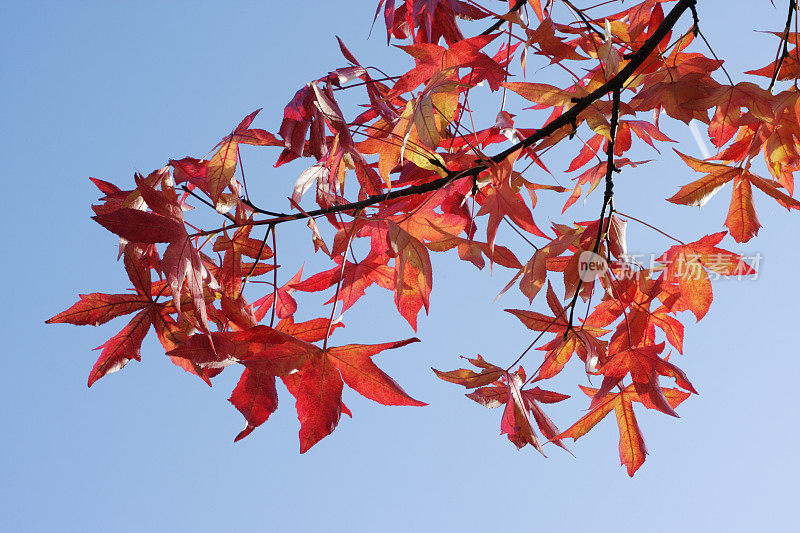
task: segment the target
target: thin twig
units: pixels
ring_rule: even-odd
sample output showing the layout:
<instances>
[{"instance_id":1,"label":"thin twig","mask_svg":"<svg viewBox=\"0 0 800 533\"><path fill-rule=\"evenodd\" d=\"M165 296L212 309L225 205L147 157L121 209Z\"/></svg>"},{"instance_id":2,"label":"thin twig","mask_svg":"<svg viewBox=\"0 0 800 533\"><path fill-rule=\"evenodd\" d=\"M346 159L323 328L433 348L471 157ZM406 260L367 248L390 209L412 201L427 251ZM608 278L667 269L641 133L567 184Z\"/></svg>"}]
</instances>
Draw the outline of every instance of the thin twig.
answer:
<instances>
[{"instance_id":1,"label":"thin twig","mask_svg":"<svg viewBox=\"0 0 800 533\"><path fill-rule=\"evenodd\" d=\"M274 225L269 225L264 237L261 243L257 256L254 261L252 266L249 271L244 278L242 282L242 286L239 295L241 298L245 286L249 278L255 270L256 267L261 258L261 256L265 247L267 239L274 228Z\"/></svg>"},{"instance_id":2,"label":"thin twig","mask_svg":"<svg viewBox=\"0 0 800 533\"><path fill-rule=\"evenodd\" d=\"M218 212L213 204L195 193L184 185L180 188L185 192L204 204ZM231 215L226 212L225 213L221 213L222 215L233 222L236 222L235 218Z\"/></svg>"},{"instance_id":3,"label":"thin twig","mask_svg":"<svg viewBox=\"0 0 800 533\"><path fill-rule=\"evenodd\" d=\"M777 80L781 68L786 57L789 57L788 46L788 39L791 28L792 16L797 8L796 0L789 0L789 9L786 24L781 42L776 55L776 65L769 85L767 90L771 93Z\"/></svg>"},{"instance_id":4,"label":"thin twig","mask_svg":"<svg viewBox=\"0 0 800 533\"><path fill-rule=\"evenodd\" d=\"M505 21L504 19L499 19L479 35L488 35L495 31L501 27ZM513 13L519 10L522 6L526 4L527 0L517 0L506 15Z\"/></svg>"},{"instance_id":5,"label":"thin twig","mask_svg":"<svg viewBox=\"0 0 800 533\"><path fill-rule=\"evenodd\" d=\"M597 254L602 237L604 233L606 209L613 198L613 173L617 170L614 164L614 154L616 135L619 118L620 96L620 88L615 88L613 92L612 111L608 144L607 149L607 165L605 179L606 184L603 202L598 223L598 230L593 249L593 254ZM573 328L574 312L577 300L583 287L583 280L579 279L578 285L570 304L569 325L568 331Z\"/></svg>"},{"instance_id":6,"label":"thin twig","mask_svg":"<svg viewBox=\"0 0 800 533\"><path fill-rule=\"evenodd\" d=\"M584 25L588 30L592 31L602 39L604 39L605 35L597 29L592 26L590 22L581 10L576 7L568 0L562 0L563 3L568 6L573 13L579 16Z\"/></svg>"},{"instance_id":7,"label":"thin twig","mask_svg":"<svg viewBox=\"0 0 800 533\"><path fill-rule=\"evenodd\" d=\"M369 80L344 86L334 87L331 89L334 91L339 91L360 86L374 83L383 81L394 80L398 79L401 76L390 76L382 78L370 78Z\"/></svg>"}]
</instances>

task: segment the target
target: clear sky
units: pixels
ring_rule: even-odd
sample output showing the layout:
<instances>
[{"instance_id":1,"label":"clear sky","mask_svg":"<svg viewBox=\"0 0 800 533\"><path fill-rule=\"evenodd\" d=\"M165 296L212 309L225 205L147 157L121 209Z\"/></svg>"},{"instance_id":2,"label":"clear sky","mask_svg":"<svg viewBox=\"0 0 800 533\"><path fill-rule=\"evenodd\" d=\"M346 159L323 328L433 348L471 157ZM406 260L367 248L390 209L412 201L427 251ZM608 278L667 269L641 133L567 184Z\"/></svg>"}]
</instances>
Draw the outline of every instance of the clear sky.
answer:
<instances>
[{"instance_id":1,"label":"clear sky","mask_svg":"<svg viewBox=\"0 0 800 533\"><path fill-rule=\"evenodd\" d=\"M424 408L388 408L345 392L353 416L304 456L299 455L293 400L281 389L278 413L245 440L232 443L244 421L226 400L237 376L222 374L212 389L169 364L153 337L144 341L142 360L86 389L86 377L98 353L90 351L122 327L118 320L99 328L43 325L45 319L73 304L79 292L117 292L127 286L121 264L115 263L116 239L88 218L97 193L88 176L130 185L134 170L149 172L175 157L202 156L250 111L264 107L255 125L276 132L287 100L306 82L344 64L333 36L340 35L360 60L400 73L409 65L398 51L387 50L381 27L366 40L377 0L282 2L10 2L0 0L0 47L3 220L3 340L0 397L0 531L376 531L517 529L619 531L788 531L796 528L798 462L797 347L798 218L759 195L760 237L739 248L728 238L727 248L764 256L759 280L717 282L711 314L697 327L687 315L685 355L675 356L701 393L679 407L680 419L638 411L650 455L633 480L619 464L613 415L571 447L575 457L550 448L547 461L528 447L519 451L499 434L499 410L489 411L464 398L462 388L437 380L428 367L451 369L460 366L458 355L481 355L509 363L528 342L525 330L501 309L523 305L521 299L491 303L510 275L498 268L493 275L448 258L436 258L431 317L421 317L420 343L379 356L378 362L415 397L431 404ZM662 201L696 176L665 146L662 160L622 173L616 187L618 208L642 216L677 235L692 237L722 230L730 189L726 189L701 211ZM736 81L755 78L736 74L771 62L778 40L751 30L780 30L785 19L785 2L699 0L702 27ZM372 290L369 301L346 315L339 342L382 342L414 335L384 295ZM244 151L249 182L281 209L302 164L272 169L276 150ZM556 386L575 397L551 412L556 422L565 429L587 405L575 383L589 384L576 370ZM297 268L311 250L306 233L285 231L286 267ZM660 252L668 245L645 228L630 228L629 248L643 253ZM667 128L683 152L700 155L688 127L672 124ZM597 192L567 217L590 218L601 198ZM662 157L650 150L642 158Z\"/></svg>"}]
</instances>

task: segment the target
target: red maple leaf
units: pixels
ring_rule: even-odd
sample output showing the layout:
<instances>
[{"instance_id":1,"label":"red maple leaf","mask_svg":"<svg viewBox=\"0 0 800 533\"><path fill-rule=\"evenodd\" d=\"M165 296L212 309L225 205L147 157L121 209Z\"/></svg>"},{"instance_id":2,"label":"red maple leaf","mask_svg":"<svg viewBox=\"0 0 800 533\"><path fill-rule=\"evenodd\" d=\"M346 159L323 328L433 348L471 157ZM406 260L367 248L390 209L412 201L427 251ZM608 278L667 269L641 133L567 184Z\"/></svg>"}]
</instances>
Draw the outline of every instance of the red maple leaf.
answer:
<instances>
[{"instance_id":1,"label":"red maple leaf","mask_svg":"<svg viewBox=\"0 0 800 533\"><path fill-rule=\"evenodd\" d=\"M698 394L684 373L677 367L659 356L664 348L664 343L657 345L631 347L616 353L609 353L608 360L598 371L604 376L602 385L592 401L592 406L598 405L613 387L617 386L627 374L631 375L634 387L639 397L647 397L654 408L672 416L678 416L671 407L658 381L658 376L666 376L674 378L679 386L693 393Z\"/></svg>"},{"instance_id":2,"label":"red maple leaf","mask_svg":"<svg viewBox=\"0 0 800 533\"><path fill-rule=\"evenodd\" d=\"M296 407L301 426L300 432L301 454L336 429L343 407L341 396L344 383L366 397L384 405L426 405L409 396L397 383L375 365L371 358L382 351L401 347L419 340L414 338L396 342L373 345L354 344L323 349L291 334L265 326L255 326L243 331L219 333L193 335L187 342L170 351L168 355L193 361L202 368L219 368L238 362L247 368L230 400L244 414L247 424L236 440L243 438L267 419L277 405L273 395L274 378L280 376L296 400ZM283 324L284 329L295 332L308 339L319 340L322 329L317 322L299 325L290 321Z\"/></svg>"},{"instance_id":3,"label":"red maple leaf","mask_svg":"<svg viewBox=\"0 0 800 533\"><path fill-rule=\"evenodd\" d=\"M590 412L557 437L561 439L572 438L576 441L594 427L610 412L614 410L616 414L620 437L619 442L619 451L621 463L627 467L628 474L632 477L638 469L644 462L647 449L633 409L632 402L637 401L649 406L649 399L638 395L633 385L630 385L620 392L605 396L604 400L593 407ZM664 394L673 410L691 394L675 389L665 389ZM581 386L582 391L593 398L597 393L596 389Z\"/></svg>"},{"instance_id":4,"label":"red maple leaf","mask_svg":"<svg viewBox=\"0 0 800 533\"><path fill-rule=\"evenodd\" d=\"M755 274L755 270L747 264L741 256L715 246L724 238L725 232L719 232L702 238L692 243L673 246L656 260L666 265L664 276L666 282L677 281L681 294L680 298L684 305L700 320L707 312L713 299L710 279L706 270L711 270L717 274L726 276Z\"/></svg>"},{"instance_id":5,"label":"red maple leaf","mask_svg":"<svg viewBox=\"0 0 800 533\"><path fill-rule=\"evenodd\" d=\"M90 373L88 381L89 387L106 374L116 372L125 366L130 359L140 360L140 349L142 342L152 323L156 312L155 301L151 294L151 280L149 271L141 266L142 249L130 244L125 248L124 263L130 280L137 292L136 294L108 294L96 293L80 296L80 301L69 308L46 321L46 323L69 323L77 325L100 325L120 316L139 311L122 330L97 349L102 351Z\"/></svg>"},{"instance_id":6,"label":"red maple leaf","mask_svg":"<svg viewBox=\"0 0 800 533\"><path fill-rule=\"evenodd\" d=\"M371 251L368 256L357 263L346 261L342 268L343 257L339 256L334 257L337 266L314 275L304 280L293 283L291 287L299 291L310 292L321 291L339 284L339 292L325 303L331 303L335 297L342 302L342 312L347 311L365 292L366 288L373 284L377 284L385 289L394 290L394 270L386 264L388 259Z\"/></svg>"}]
</instances>

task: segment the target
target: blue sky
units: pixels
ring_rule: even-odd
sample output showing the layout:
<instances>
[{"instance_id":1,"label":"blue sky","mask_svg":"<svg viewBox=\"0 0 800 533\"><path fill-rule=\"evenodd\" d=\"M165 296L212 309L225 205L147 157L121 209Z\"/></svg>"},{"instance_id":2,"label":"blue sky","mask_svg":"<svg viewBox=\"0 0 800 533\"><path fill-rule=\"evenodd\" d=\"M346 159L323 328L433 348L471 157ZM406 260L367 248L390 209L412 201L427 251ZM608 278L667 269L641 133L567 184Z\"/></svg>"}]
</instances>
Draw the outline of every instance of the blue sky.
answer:
<instances>
[{"instance_id":1,"label":"blue sky","mask_svg":"<svg viewBox=\"0 0 800 533\"><path fill-rule=\"evenodd\" d=\"M498 268L493 276L446 257L436 259L431 315L420 322L420 343L379 356L378 361L413 396L431 404L424 408L386 408L346 392L355 419L343 419L337 431L301 457L293 402L283 389L277 414L243 442L232 442L244 422L226 400L237 376L222 374L211 389L172 366L152 337L144 342L142 360L86 389L86 378L97 354L90 350L123 327L118 321L99 328L43 325L44 320L73 303L79 292L117 292L127 286L121 265L115 263L116 239L89 219L91 202L98 196L88 176L128 185L134 170L147 172L183 155L202 156L248 112L264 107L255 125L276 132L285 104L302 84L344 64L334 40L338 34L362 62L399 72L409 64L397 50L387 50L380 27L366 40L376 1L334 2L0 2L0 60L5 100L1 107L4 206L3 321L5 325L0 410L5 427L0 438L0 529L4 531L211 531L259 528L280 531L389 531L506 528L609 531L632 527L650 530L787 531L795 524L798 431L796 402L798 219L761 195L757 207L763 228L759 237L739 248L728 238L727 248L764 256L759 280L717 282L711 314L697 327L688 315L685 354L676 359L702 394L682 404L678 420L649 411L638 414L651 455L633 480L619 464L613 416L571 447L575 457L551 448L547 461L530 449L518 450L498 434L500 411L489 411L464 398L462 389L436 379L429 369L459 367L458 354L511 362L527 343L525 330L501 309L525 305L520 299L491 303L510 275ZM730 190L723 190L702 210L668 205L662 200L696 177L668 148L641 157L663 159L623 173L616 184L617 207L688 238L722 230ZM750 30L780 30L785 19L783 3L701 0L701 26L737 81L754 78L737 73L771 62L777 40ZM385 294L372 290L368 301L347 314L338 342L380 342L413 336ZM278 152L265 149L244 152L249 184L281 209L303 164L271 168ZM555 388L575 397L552 411L554 420L565 429L587 406L575 383L587 383L575 368ZM287 269L315 266L306 232L288 228L282 235ZM630 227L629 248L656 254L668 245L647 229ZM682 152L700 154L686 126L666 125ZM601 198L597 193L567 216L589 219Z\"/></svg>"}]
</instances>

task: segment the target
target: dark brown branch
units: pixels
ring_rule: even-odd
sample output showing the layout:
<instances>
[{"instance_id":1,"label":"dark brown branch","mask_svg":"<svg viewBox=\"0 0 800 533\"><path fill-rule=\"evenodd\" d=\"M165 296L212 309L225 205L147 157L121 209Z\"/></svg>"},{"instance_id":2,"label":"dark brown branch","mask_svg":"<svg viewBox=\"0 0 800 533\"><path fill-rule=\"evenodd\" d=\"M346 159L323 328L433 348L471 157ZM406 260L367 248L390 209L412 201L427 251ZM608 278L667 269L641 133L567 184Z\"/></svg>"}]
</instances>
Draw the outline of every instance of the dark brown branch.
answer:
<instances>
[{"instance_id":1,"label":"dark brown branch","mask_svg":"<svg viewBox=\"0 0 800 533\"><path fill-rule=\"evenodd\" d=\"M691 5L690 8L692 14L693 20L693 26L692 31L695 37L697 37L699 32L699 18L697 12L696 5Z\"/></svg>"},{"instance_id":2,"label":"dark brown branch","mask_svg":"<svg viewBox=\"0 0 800 533\"><path fill-rule=\"evenodd\" d=\"M597 234L593 248L593 254L597 255L602 238L604 233L606 209L612 201L613 195L613 173L617 170L614 163L614 155L616 135L619 119L620 97L620 88L615 87L613 91L612 112L610 124L609 140L607 150L607 165L605 177L605 190L603 202L598 223L598 229ZM574 312L577 301L583 285L582 278L579 282L570 304L569 327L566 331L571 330L573 326Z\"/></svg>"},{"instance_id":3,"label":"dark brown branch","mask_svg":"<svg viewBox=\"0 0 800 533\"><path fill-rule=\"evenodd\" d=\"M775 57L777 62L772 78L767 90L771 92L777 80L785 58L789 56L788 47L788 39L791 28L792 16L797 8L796 0L789 0L789 7L786 25L784 31L781 44L778 51L779 57Z\"/></svg>"},{"instance_id":4,"label":"dark brown branch","mask_svg":"<svg viewBox=\"0 0 800 533\"><path fill-rule=\"evenodd\" d=\"M490 34L500 28L506 21L502 19L499 19L479 35L486 35ZM519 10L522 6L526 4L527 0L518 0L511 8L507 14L513 13Z\"/></svg>"},{"instance_id":5,"label":"dark brown branch","mask_svg":"<svg viewBox=\"0 0 800 533\"><path fill-rule=\"evenodd\" d=\"M441 189L450 182L465 177L474 176L488 168L481 164L476 166L457 172L448 172L447 175L427 183L368 197L360 201L336 205L300 213L285 215L265 220L249 222L237 225L250 224L254 225L277 224L293 220L297 220L348 211L356 212L373 205L390 200L403 197L423 194ZM199 234L200 235L221 231L221 229L207 231ZM256 212L263 213L258 207L252 206ZM225 226L229 228L236 226Z\"/></svg>"},{"instance_id":6,"label":"dark brown branch","mask_svg":"<svg viewBox=\"0 0 800 533\"><path fill-rule=\"evenodd\" d=\"M562 127L576 122L578 115L596 101L616 88L621 88L626 80L631 77L672 29L684 12L692 6L696 4L696 0L680 0L667 15L656 30L630 58L628 64L611 79L600 87L585 97L576 100L575 105L567 111L536 132L515 145L492 157L491 160L496 163L501 162L518 150L528 147L549 136Z\"/></svg>"},{"instance_id":7,"label":"dark brown branch","mask_svg":"<svg viewBox=\"0 0 800 533\"><path fill-rule=\"evenodd\" d=\"M186 186L182 186L181 189L186 193L190 195L204 204L209 207L210 207L216 211L216 207L210 202L195 193L190 189ZM221 213L223 216L232 221L235 222L235 218L228 213Z\"/></svg>"},{"instance_id":8,"label":"dark brown branch","mask_svg":"<svg viewBox=\"0 0 800 533\"><path fill-rule=\"evenodd\" d=\"M392 80L396 80L401 76L392 76L388 77L374 79L369 79L368 81L364 81L344 86L333 87L332 90L335 91L339 91L360 86L374 83L384 81Z\"/></svg>"},{"instance_id":9,"label":"dark brown branch","mask_svg":"<svg viewBox=\"0 0 800 533\"><path fill-rule=\"evenodd\" d=\"M587 96L576 99L574 106L529 136L505 150L488 159L493 163L500 163L519 150L527 148L548 137L563 127L577 123L578 116L592 104L614 90L621 91L623 85L655 50L657 46L673 28L685 11L696 4L696 0L679 0L654 32L630 58L626 66L607 82ZM284 215L260 221L247 222L246 224L258 225L274 224L335 213L360 210L379 203L398 198L428 193L440 189L449 183L458 179L469 177L473 178L488 169L488 161L460 171L448 170L446 175L427 183L368 197L360 201L342 204L295 214ZM201 232L195 235L206 235L245 224L241 223ZM267 212L249 204L257 212L273 216L273 212ZM440 165L437 160L431 160L432 164Z\"/></svg>"},{"instance_id":10,"label":"dark brown branch","mask_svg":"<svg viewBox=\"0 0 800 533\"><path fill-rule=\"evenodd\" d=\"M243 198L241 201L256 212L257 212L271 216L279 217L284 216L289 216L283 213L268 211L258 208L251 203L249 199Z\"/></svg>"}]
</instances>

